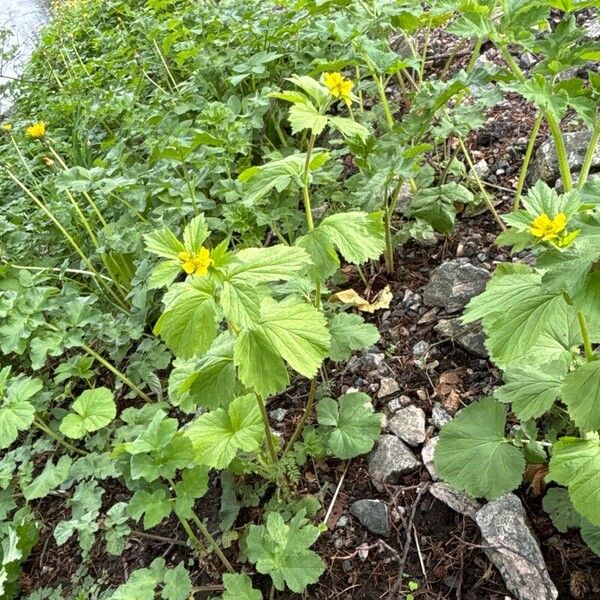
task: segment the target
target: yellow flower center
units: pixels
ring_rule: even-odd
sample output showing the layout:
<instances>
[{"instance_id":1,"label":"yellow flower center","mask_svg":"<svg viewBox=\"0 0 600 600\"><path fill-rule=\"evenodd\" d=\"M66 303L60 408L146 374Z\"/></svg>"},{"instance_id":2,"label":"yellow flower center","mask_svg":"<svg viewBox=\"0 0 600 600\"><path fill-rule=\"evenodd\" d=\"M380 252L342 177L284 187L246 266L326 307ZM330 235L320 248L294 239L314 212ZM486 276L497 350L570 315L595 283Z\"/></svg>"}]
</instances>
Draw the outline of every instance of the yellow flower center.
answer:
<instances>
[{"instance_id":1,"label":"yellow flower center","mask_svg":"<svg viewBox=\"0 0 600 600\"><path fill-rule=\"evenodd\" d=\"M26 130L26 135L34 139L40 139L44 137L46 132L46 122L41 121L29 126Z\"/></svg>"},{"instance_id":2,"label":"yellow flower center","mask_svg":"<svg viewBox=\"0 0 600 600\"><path fill-rule=\"evenodd\" d=\"M544 240L549 240L557 238L559 233L565 229L567 221L566 214L561 212L552 219L545 213L543 213L534 219L531 227L529 231L533 235Z\"/></svg>"},{"instance_id":3,"label":"yellow flower center","mask_svg":"<svg viewBox=\"0 0 600 600\"><path fill-rule=\"evenodd\" d=\"M215 262L210 257L210 252L206 247L201 247L197 253L192 253L187 251L183 251L178 254L178 258L181 260L182 268L187 274L193 274L199 276L205 276L208 272L209 267Z\"/></svg>"},{"instance_id":4,"label":"yellow flower center","mask_svg":"<svg viewBox=\"0 0 600 600\"><path fill-rule=\"evenodd\" d=\"M352 101L351 96L353 85L352 81L343 77L341 73L337 72L332 72L323 74L323 82L330 92L335 98L342 98L349 107Z\"/></svg>"}]
</instances>

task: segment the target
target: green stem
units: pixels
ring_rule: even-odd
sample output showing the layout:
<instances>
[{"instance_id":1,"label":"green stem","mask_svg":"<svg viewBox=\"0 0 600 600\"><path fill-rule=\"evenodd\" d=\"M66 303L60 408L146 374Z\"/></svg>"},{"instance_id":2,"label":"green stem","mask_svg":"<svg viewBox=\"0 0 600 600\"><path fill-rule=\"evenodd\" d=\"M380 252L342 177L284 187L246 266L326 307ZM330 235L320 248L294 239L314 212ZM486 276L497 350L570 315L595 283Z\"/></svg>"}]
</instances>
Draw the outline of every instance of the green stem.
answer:
<instances>
[{"instance_id":1,"label":"green stem","mask_svg":"<svg viewBox=\"0 0 600 600\"><path fill-rule=\"evenodd\" d=\"M9 176L44 213L54 224L80 257L90 271L97 275L99 284L103 287L105 291L115 299L122 309L127 310L129 309L121 297L114 292L111 287L104 283L99 274L89 259L71 235L67 231L57 218L27 187L27 186L6 167L3 168Z\"/></svg>"},{"instance_id":2,"label":"green stem","mask_svg":"<svg viewBox=\"0 0 600 600\"><path fill-rule=\"evenodd\" d=\"M466 72L470 74L473 70L478 57L479 57L481 49L483 43L483 39L477 38L467 67Z\"/></svg>"},{"instance_id":3,"label":"green stem","mask_svg":"<svg viewBox=\"0 0 600 600\"><path fill-rule=\"evenodd\" d=\"M540 110L535 119L528 143L516 188L514 201L513 204L513 211L519 210L521 197L531 159L539 131L543 118L543 114Z\"/></svg>"},{"instance_id":4,"label":"green stem","mask_svg":"<svg viewBox=\"0 0 600 600\"><path fill-rule=\"evenodd\" d=\"M583 311L578 311L577 315L580 327L583 340L584 349L587 362L591 362L595 360L595 359L590 336L586 320Z\"/></svg>"},{"instance_id":5,"label":"green stem","mask_svg":"<svg viewBox=\"0 0 600 600\"><path fill-rule=\"evenodd\" d=\"M118 370L118 369L87 345L83 344L81 347L89 354L135 392L143 399L147 402L153 402L153 400L146 394L122 372Z\"/></svg>"},{"instance_id":6,"label":"green stem","mask_svg":"<svg viewBox=\"0 0 600 600\"><path fill-rule=\"evenodd\" d=\"M570 192L573 188L572 178L568 161L568 156L563 136L561 131L559 123L551 113L546 112L545 115L547 121L553 138L557 155L564 192Z\"/></svg>"},{"instance_id":7,"label":"green stem","mask_svg":"<svg viewBox=\"0 0 600 600\"><path fill-rule=\"evenodd\" d=\"M568 157L562 133L560 129L560 124L553 114L546 110L541 109L545 118L548 123L553 140L555 145L561 178L563 182L563 188L566 193L573 189L572 179L568 162ZM506 46L498 43L497 47L512 73L523 83L527 80L524 74L515 61Z\"/></svg>"},{"instance_id":8,"label":"green stem","mask_svg":"<svg viewBox=\"0 0 600 600\"><path fill-rule=\"evenodd\" d=\"M214 551L220 559L223 564L227 570L231 573L235 573L235 569L234 569L229 561L222 551L217 542L203 522L199 519L195 513L192 513L192 519L200 531Z\"/></svg>"},{"instance_id":9,"label":"green stem","mask_svg":"<svg viewBox=\"0 0 600 600\"><path fill-rule=\"evenodd\" d=\"M478 175L469 153L460 135L457 139L474 178L479 188L490 211L502 230L506 229L505 225L494 207L492 199L485 189Z\"/></svg>"},{"instance_id":10,"label":"green stem","mask_svg":"<svg viewBox=\"0 0 600 600\"><path fill-rule=\"evenodd\" d=\"M52 431L47 424L46 424L38 417L36 417L33 422L35 426L68 450L69 450L84 456L88 454L87 452L74 446L67 442L61 437Z\"/></svg>"},{"instance_id":11,"label":"green stem","mask_svg":"<svg viewBox=\"0 0 600 600\"><path fill-rule=\"evenodd\" d=\"M316 377L311 380L311 384L308 398L305 410L282 454L282 459L286 456L293 446L293 445L298 438L310 416L313 407L317 389L317 380Z\"/></svg>"},{"instance_id":12,"label":"green stem","mask_svg":"<svg viewBox=\"0 0 600 600\"><path fill-rule=\"evenodd\" d=\"M394 257L393 238L391 228L391 223L397 200L399 196L403 183L403 179L400 178L392 193L392 198L388 201L387 187L386 190L386 204L384 214L385 247L384 258L387 273L391 275L394 271Z\"/></svg>"},{"instance_id":13,"label":"green stem","mask_svg":"<svg viewBox=\"0 0 600 600\"><path fill-rule=\"evenodd\" d=\"M384 111L388 128L392 131L394 124L394 120L387 97L385 91L382 78L373 71L372 75L376 84L378 92Z\"/></svg>"},{"instance_id":14,"label":"green stem","mask_svg":"<svg viewBox=\"0 0 600 600\"><path fill-rule=\"evenodd\" d=\"M269 455L272 463L275 464L277 461L277 454L273 442L273 436L270 425L269 419L263 399L257 394L255 394L263 422Z\"/></svg>"},{"instance_id":15,"label":"green stem","mask_svg":"<svg viewBox=\"0 0 600 600\"><path fill-rule=\"evenodd\" d=\"M302 177L302 194L306 220L307 224L307 229L309 232L314 230L314 221L312 213L312 209L309 186L310 164L314 147L316 140L316 136L313 132L310 137L308 143L305 162ZM315 288L315 307L320 308L321 302L321 283L316 281Z\"/></svg>"},{"instance_id":16,"label":"green stem","mask_svg":"<svg viewBox=\"0 0 600 600\"><path fill-rule=\"evenodd\" d=\"M206 549L204 545L201 541L195 534L192 529L188 521L183 517L182 517L175 511L176 514L186 533L195 546L201 558L206 555Z\"/></svg>"},{"instance_id":17,"label":"green stem","mask_svg":"<svg viewBox=\"0 0 600 600\"><path fill-rule=\"evenodd\" d=\"M358 94L360 111L362 113L364 112L364 108L363 95L362 91L360 88L360 84L361 78L359 66L357 65L355 68L355 70L357 85Z\"/></svg>"},{"instance_id":18,"label":"green stem","mask_svg":"<svg viewBox=\"0 0 600 600\"><path fill-rule=\"evenodd\" d=\"M600 139L600 123L597 123L594 129L588 146L586 152L581 169L577 186L578 188L582 188L587 180L598 142Z\"/></svg>"}]
</instances>

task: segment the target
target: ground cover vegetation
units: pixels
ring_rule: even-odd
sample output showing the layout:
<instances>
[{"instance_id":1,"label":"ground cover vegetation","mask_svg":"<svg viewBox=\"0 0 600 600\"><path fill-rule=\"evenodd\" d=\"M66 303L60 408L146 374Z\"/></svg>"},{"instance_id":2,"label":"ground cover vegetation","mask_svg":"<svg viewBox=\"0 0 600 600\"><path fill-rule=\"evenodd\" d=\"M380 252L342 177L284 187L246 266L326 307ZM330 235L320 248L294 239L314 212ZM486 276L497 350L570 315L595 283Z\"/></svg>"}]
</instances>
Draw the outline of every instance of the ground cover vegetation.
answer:
<instances>
[{"instance_id":1,"label":"ground cover vegetation","mask_svg":"<svg viewBox=\"0 0 600 600\"><path fill-rule=\"evenodd\" d=\"M9 90L17 102L0 131L0 591L8 599L22 595L22 570L34 549L53 540L59 547L75 539L82 559L77 578L58 587L33 590L27 598L183 599L193 597L252 599L301 596L328 568L313 546L326 527L328 503L298 490L304 468L329 458L348 460L369 452L379 437L383 417L367 394L355 390L339 396L327 377L329 367L378 342L380 332L336 292L355 284L370 289L366 268L378 264L391 280L397 271L397 247L452 233L458 215L489 211L500 234L496 242L531 259L498 265L484 293L470 301L463 321L482 320L491 359L505 379L494 395L470 404L442 429L435 460L441 478L477 497L492 499L521 485L525 470L536 469L549 486L543 504L559 531L577 527L589 547L600 554L600 362L593 346L600 341L598 184L587 181L599 135L600 75L560 78L566 70L600 59L600 51L585 40L573 13L593 4L562 0L440 1L421 7L397 1L325 0L223 2L84 0L60 5L21 81ZM501 206L481 180L465 140L484 123L487 112L508 92L521 95L538 110L511 207ZM161 540L152 530L167 522L184 530L189 550L179 564L169 564L160 554L113 586L92 563L98 548L118 557L135 536ZM547 127L556 150L563 187L561 194L540 181L524 189L532 151L541 127ZM577 178L570 172L560 120L574 110L591 132L590 146ZM457 51L434 73L426 67L431 33L440 27L460 38L470 58L456 69ZM269 402L294 387L301 399L285 436L273 434ZM494 44L505 62L503 68L475 63L483 44ZM526 76L512 56L529 51L542 58ZM65 517L49 526L44 517L51 502L61 505ZM203 499L220 506L217 518L206 521ZM419 587L400 573L400 584L408 595ZM561 15L557 27L548 26L550 13ZM200 579L197 563L213 565Z\"/></svg>"}]
</instances>

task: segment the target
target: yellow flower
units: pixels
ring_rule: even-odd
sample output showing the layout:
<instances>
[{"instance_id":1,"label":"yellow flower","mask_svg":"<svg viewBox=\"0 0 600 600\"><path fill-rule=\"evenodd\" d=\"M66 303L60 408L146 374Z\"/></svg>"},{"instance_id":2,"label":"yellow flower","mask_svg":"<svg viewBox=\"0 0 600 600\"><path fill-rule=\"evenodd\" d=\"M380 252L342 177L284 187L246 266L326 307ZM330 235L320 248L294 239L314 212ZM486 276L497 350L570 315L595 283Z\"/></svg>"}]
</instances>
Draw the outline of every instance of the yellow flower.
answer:
<instances>
[{"instance_id":1,"label":"yellow flower","mask_svg":"<svg viewBox=\"0 0 600 600\"><path fill-rule=\"evenodd\" d=\"M349 107L352 101L351 96L353 85L351 80L344 78L342 74L338 72L333 72L329 73L324 73L323 78L323 82L330 92L335 98L342 98Z\"/></svg>"},{"instance_id":2,"label":"yellow flower","mask_svg":"<svg viewBox=\"0 0 600 600\"><path fill-rule=\"evenodd\" d=\"M29 126L26 130L26 135L34 139L41 139L45 136L46 130L46 122L41 121Z\"/></svg>"},{"instance_id":3,"label":"yellow flower","mask_svg":"<svg viewBox=\"0 0 600 600\"><path fill-rule=\"evenodd\" d=\"M529 231L533 235L544 240L551 240L557 238L559 233L565 229L567 221L567 218L565 214L561 212L552 219L550 219L546 213L543 213L534 219L531 227Z\"/></svg>"},{"instance_id":4,"label":"yellow flower","mask_svg":"<svg viewBox=\"0 0 600 600\"><path fill-rule=\"evenodd\" d=\"M206 247L201 247L197 254L186 251L179 252L178 257L182 264L182 269L188 274L194 274L198 276L203 276L208 273L208 269L214 262L210 257L210 252Z\"/></svg>"},{"instance_id":5,"label":"yellow flower","mask_svg":"<svg viewBox=\"0 0 600 600\"><path fill-rule=\"evenodd\" d=\"M6 123L1 126L1 127L4 132L9 133L12 131L12 124L10 123Z\"/></svg>"}]
</instances>

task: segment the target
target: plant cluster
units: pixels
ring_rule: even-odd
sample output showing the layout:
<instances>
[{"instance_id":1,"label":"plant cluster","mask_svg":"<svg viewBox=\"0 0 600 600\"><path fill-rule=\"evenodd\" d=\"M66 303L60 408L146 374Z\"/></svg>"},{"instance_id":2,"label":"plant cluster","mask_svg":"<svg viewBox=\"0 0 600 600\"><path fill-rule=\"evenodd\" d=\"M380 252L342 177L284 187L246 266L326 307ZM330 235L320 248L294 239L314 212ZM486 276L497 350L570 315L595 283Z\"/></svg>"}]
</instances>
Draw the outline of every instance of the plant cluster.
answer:
<instances>
[{"instance_id":1,"label":"plant cluster","mask_svg":"<svg viewBox=\"0 0 600 600\"><path fill-rule=\"evenodd\" d=\"M548 510L565 517L556 527L578 526L587 541L600 523L589 482L599 475L597 390L587 382L599 374L592 344L598 341L594 188L585 183L598 137L598 78L557 80L568 67L594 59L573 19L574 6L538 1L433 2L425 8L394 0L334 0L189 2L182 0L69 2L56 13L21 81L9 91L19 98L0 135L0 335L0 596L19 597L21 568L42 538L76 546L84 560L75 580L64 587L35 590L28 598L186 599L194 592L193 564L211 556L222 565L222 600L257 599L286 590L301 594L325 572L325 564L313 547L325 527L321 499L298 493L302 470L307 461L348 460L372 450L383 422L368 394L356 391L335 397L326 368L379 341L378 329L331 295L352 276L370 288L365 272L377 261L393 277L397 247L411 239L426 243L453 230L458 214L488 209L503 230L500 240L518 251L532 247L537 263L500 267L483 296L473 301L465 318L483 320L492 360L506 371L506 384L497 392L523 423L508 440L503 405L487 398L465 409L443 432L436 457L441 476L474 494L493 497L518 485L526 462L544 464L551 450L550 477L568 488L576 513L558 487L548 493ZM565 195L538 183L520 200L531 151L524 163L514 212L499 216L464 141L506 91L516 91L540 107L531 148L545 119L556 143ZM165 527L182 527L191 551L187 560L172 566L159 557L116 587L86 571L98 552L126 554L134 537L160 541ZM568 169L559 123L567 109L575 109L592 129L593 140L575 190ZM443 26L473 48L467 68L457 70L453 54L438 77L428 76L427 49L432 30ZM291 386L306 403L286 424L287 435L274 434L268 410ZM520 72L509 51L517 44L544 57L530 79ZM485 41L497 44L509 68L478 67L476 59ZM206 523L201 509L220 496L219 519ZM552 5L566 13L556 31L545 30ZM43 506L60 503L61 520L47 523ZM494 468L481 474L482 451ZM407 594L419 586L409 580Z\"/></svg>"}]
</instances>

